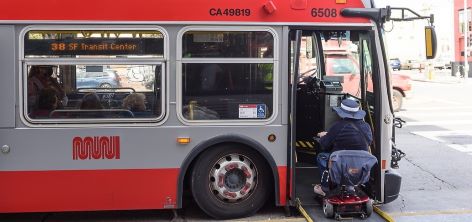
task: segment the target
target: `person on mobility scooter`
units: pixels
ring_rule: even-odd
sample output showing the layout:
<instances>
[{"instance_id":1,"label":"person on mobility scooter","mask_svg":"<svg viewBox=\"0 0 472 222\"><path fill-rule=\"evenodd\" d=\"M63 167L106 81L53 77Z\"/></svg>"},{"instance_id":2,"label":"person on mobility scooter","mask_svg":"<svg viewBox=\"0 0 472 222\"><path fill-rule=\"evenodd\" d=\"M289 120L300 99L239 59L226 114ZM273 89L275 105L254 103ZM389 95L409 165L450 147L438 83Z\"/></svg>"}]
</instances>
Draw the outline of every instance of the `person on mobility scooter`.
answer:
<instances>
[{"instance_id":1,"label":"person on mobility scooter","mask_svg":"<svg viewBox=\"0 0 472 222\"><path fill-rule=\"evenodd\" d=\"M355 150L340 150L332 153L330 157L328 171L328 181L330 189L323 198L323 211L326 217L334 217L339 220L345 215L360 215L361 218L366 218L370 216L373 210L372 201L369 197L363 190L363 185L369 181L371 168L377 163L377 159L367 151Z\"/></svg>"},{"instance_id":2,"label":"person on mobility scooter","mask_svg":"<svg viewBox=\"0 0 472 222\"><path fill-rule=\"evenodd\" d=\"M377 161L376 158L369 153L369 146L372 141L372 133L369 125L363 120L366 113L360 109L359 104L356 100L350 98L342 100L340 107L333 108L340 118L327 132L322 132L318 133L320 146L325 150L317 155L317 161L321 176L321 185L315 185L314 192L323 197L323 209L326 216L329 217L335 216L339 219L343 214L359 214L363 217L369 216L372 211L372 205L368 196L359 189L360 185L364 184L369 180L370 170Z\"/></svg>"}]
</instances>

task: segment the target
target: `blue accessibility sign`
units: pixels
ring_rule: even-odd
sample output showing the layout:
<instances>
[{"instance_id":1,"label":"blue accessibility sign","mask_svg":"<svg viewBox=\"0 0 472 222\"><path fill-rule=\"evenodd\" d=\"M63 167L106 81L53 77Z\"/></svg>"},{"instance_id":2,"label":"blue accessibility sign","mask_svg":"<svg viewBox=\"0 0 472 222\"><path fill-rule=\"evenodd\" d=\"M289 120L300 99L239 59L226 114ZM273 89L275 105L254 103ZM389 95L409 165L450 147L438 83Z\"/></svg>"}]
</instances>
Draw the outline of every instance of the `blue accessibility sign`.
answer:
<instances>
[{"instance_id":1,"label":"blue accessibility sign","mask_svg":"<svg viewBox=\"0 0 472 222\"><path fill-rule=\"evenodd\" d=\"M266 118L266 105L264 104L257 104L257 118Z\"/></svg>"}]
</instances>

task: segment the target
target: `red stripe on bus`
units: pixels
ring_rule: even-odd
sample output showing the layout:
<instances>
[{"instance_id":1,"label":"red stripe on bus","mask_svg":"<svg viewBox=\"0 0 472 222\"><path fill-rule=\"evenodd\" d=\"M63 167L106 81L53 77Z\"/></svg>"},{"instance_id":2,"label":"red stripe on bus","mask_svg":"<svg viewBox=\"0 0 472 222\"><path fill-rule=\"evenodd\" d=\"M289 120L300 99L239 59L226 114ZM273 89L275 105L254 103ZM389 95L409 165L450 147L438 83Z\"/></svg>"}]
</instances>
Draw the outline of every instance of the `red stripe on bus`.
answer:
<instances>
[{"instance_id":1,"label":"red stripe on bus","mask_svg":"<svg viewBox=\"0 0 472 222\"><path fill-rule=\"evenodd\" d=\"M133 169L129 170L75 170L53 171L16 171L0 172L0 178L2 189L0 189L0 212L4 213L21 212L41 212L74 211L115 210L150 209L177 208L176 199L179 169Z\"/></svg>"},{"instance_id":2,"label":"red stripe on bus","mask_svg":"<svg viewBox=\"0 0 472 222\"><path fill-rule=\"evenodd\" d=\"M287 167L285 166L278 166L279 182L279 205L284 205L286 204L287 194L287 177Z\"/></svg>"},{"instance_id":3,"label":"red stripe on bus","mask_svg":"<svg viewBox=\"0 0 472 222\"><path fill-rule=\"evenodd\" d=\"M0 4L0 20L64 20L87 21L227 21L250 22L338 22L346 23L370 22L366 19L358 18L346 18L340 15L340 9L345 8L364 8L362 0L351 0L344 4L336 4L335 0L325 1L308 1L304 8L294 7L289 0L272 0L276 11L264 10L267 0L235 0L231 1L211 0L101 0L60 1L55 0L2 0Z\"/></svg>"},{"instance_id":4,"label":"red stripe on bus","mask_svg":"<svg viewBox=\"0 0 472 222\"><path fill-rule=\"evenodd\" d=\"M0 213L31 212L89 211L104 210L162 209L177 207L177 189L179 169L131 169L129 170L74 170L52 171L0 171L0 180L2 184L0 191ZM279 205L286 205L286 180L287 166L278 166L279 178Z\"/></svg>"}]
</instances>

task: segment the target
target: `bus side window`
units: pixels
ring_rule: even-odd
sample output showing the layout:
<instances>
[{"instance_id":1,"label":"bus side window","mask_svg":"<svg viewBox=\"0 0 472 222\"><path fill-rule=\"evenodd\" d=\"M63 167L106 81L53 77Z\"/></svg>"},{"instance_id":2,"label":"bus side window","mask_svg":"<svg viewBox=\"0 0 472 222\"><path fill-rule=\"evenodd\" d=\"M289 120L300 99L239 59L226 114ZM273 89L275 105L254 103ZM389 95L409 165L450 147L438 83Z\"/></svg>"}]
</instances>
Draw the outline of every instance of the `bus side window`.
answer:
<instances>
[{"instance_id":1,"label":"bus side window","mask_svg":"<svg viewBox=\"0 0 472 222\"><path fill-rule=\"evenodd\" d=\"M215 119L234 120L268 119L273 112L273 101L274 93L273 89L274 61L274 37L269 31L236 31L189 31L184 33L182 37L182 56L186 59L182 64L182 96L180 105L182 116L188 120L211 120ZM218 59L217 64L214 59ZM195 60L200 62L191 62Z\"/></svg>"},{"instance_id":2,"label":"bus side window","mask_svg":"<svg viewBox=\"0 0 472 222\"><path fill-rule=\"evenodd\" d=\"M24 34L23 42L24 68L23 79L28 79L23 84L25 91L22 114L28 122L42 124L79 123L77 124L94 123L136 123L132 111L123 108L123 101L129 94L140 93L147 98L147 108L142 116L144 122L154 123L164 118L165 104L165 96L164 83L160 80L165 79L164 65L167 60L165 50L166 36L161 28L151 29L134 29L130 30L119 28L115 29L111 26L106 28L90 27L85 28L87 31L70 28L59 28L52 30L46 30L35 27L27 30ZM52 110L53 115L42 114L38 111L40 90L47 87L55 88L59 104ZM82 45L91 46L78 50L70 48L66 49L66 45ZM85 120L93 117L96 121ZM112 50L112 45L117 46Z\"/></svg>"}]
</instances>

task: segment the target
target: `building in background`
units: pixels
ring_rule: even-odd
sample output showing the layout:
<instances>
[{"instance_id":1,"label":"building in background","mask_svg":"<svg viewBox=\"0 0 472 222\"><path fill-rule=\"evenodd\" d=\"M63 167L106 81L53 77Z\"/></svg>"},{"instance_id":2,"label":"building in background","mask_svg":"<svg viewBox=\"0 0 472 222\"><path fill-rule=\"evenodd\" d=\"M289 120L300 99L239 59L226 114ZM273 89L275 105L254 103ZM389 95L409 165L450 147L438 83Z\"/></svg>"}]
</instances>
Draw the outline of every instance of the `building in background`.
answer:
<instances>
[{"instance_id":1,"label":"building in background","mask_svg":"<svg viewBox=\"0 0 472 222\"><path fill-rule=\"evenodd\" d=\"M465 28L469 29L468 30L468 42L469 42L468 46L472 45L470 44L472 37L472 18L471 14L472 0L469 0L468 3L466 13L464 13L464 0L454 0L454 35L455 47L454 60L452 64L452 71L453 75L458 75L456 74L464 70L460 67L464 65L464 57L465 59L464 52L465 54L464 45L464 38ZM466 53L467 53L468 57L469 69L468 76L472 78L471 67L471 61L472 53L469 47ZM464 17L467 14L467 24L464 24Z\"/></svg>"}]
</instances>

